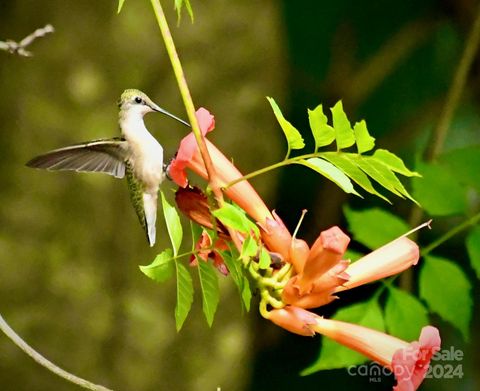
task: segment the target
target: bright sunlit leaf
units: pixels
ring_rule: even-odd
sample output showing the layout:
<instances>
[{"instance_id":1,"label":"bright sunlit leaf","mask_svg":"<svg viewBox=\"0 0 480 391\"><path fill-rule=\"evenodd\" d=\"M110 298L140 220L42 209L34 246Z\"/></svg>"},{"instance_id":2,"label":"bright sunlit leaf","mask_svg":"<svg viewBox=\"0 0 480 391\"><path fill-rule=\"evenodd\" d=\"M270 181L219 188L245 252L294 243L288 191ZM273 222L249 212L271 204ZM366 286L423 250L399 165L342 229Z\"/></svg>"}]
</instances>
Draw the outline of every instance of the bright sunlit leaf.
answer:
<instances>
[{"instance_id":1,"label":"bright sunlit leaf","mask_svg":"<svg viewBox=\"0 0 480 391\"><path fill-rule=\"evenodd\" d=\"M255 240L249 235L248 235L244 241L242 246L242 250L240 256L241 259L251 258L257 255L258 251L258 246Z\"/></svg>"},{"instance_id":2,"label":"bright sunlit leaf","mask_svg":"<svg viewBox=\"0 0 480 391\"><path fill-rule=\"evenodd\" d=\"M349 120L348 119L343 109L343 105L341 101L338 101L331 110L333 119L333 126L335 131L336 137L337 149L340 150L352 146L355 142L355 136Z\"/></svg>"},{"instance_id":3,"label":"bright sunlit leaf","mask_svg":"<svg viewBox=\"0 0 480 391\"><path fill-rule=\"evenodd\" d=\"M270 266L271 262L271 259L269 254L267 250L263 247L262 247L260 252L259 261L259 268L262 269L266 269Z\"/></svg>"},{"instance_id":4,"label":"bright sunlit leaf","mask_svg":"<svg viewBox=\"0 0 480 391\"><path fill-rule=\"evenodd\" d=\"M295 163L303 165L319 173L335 183L343 190L347 193L354 194L360 196L355 190L349 178L339 169L329 162L325 160L317 158L310 158L310 159L298 161Z\"/></svg>"},{"instance_id":5,"label":"bright sunlit leaf","mask_svg":"<svg viewBox=\"0 0 480 391\"><path fill-rule=\"evenodd\" d=\"M428 312L424 305L413 295L405 291L392 286L388 286L388 297L385 308L385 321L387 329L390 334L405 340L409 341L418 340L419 332L424 326L429 325Z\"/></svg>"},{"instance_id":6,"label":"bright sunlit leaf","mask_svg":"<svg viewBox=\"0 0 480 391\"><path fill-rule=\"evenodd\" d=\"M348 157L349 154L340 152L326 152L321 154L322 158L324 158L341 170L352 180L365 190L371 194L373 194L381 198L390 203L390 201L376 190L373 186L370 180L366 174L350 159Z\"/></svg>"},{"instance_id":7,"label":"bright sunlit leaf","mask_svg":"<svg viewBox=\"0 0 480 391\"><path fill-rule=\"evenodd\" d=\"M180 23L181 17L182 8L185 7L190 17L192 22L194 21L194 17L193 10L190 3L190 0L174 0L174 9L176 10L178 23Z\"/></svg>"},{"instance_id":8,"label":"bright sunlit leaf","mask_svg":"<svg viewBox=\"0 0 480 391\"><path fill-rule=\"evenodd\" d=\"M167 249L159 254L150 265L144 266L139 266L140 270L147 276L157 282L161 283L169 279L173 275L175 268L173 255L171 249Z\"/></svg>"},{"instance_id":9,"label":"bright sunlit leaf","mask_svg":"<svg viewBox=\"0 0 480 391\"><path fill-rule=\"evenodd\" d=\"M214 267L208 262L199 259L198 266L198 270L202 294L202 309L208 324L211 328L220 297L220 294L218 278L218 274Z\"/></svg>"},{"instance_id":10,"label":"bright sunlit leaf","mask_svg":"<svg viewBox=\"0 0 480 391\"><path fill-rule=\"evenodd\" d=\"M282 129L286 137L287 141L288 148L287 157L289 156L291 149L300 149L304 148L305 144L303 139L299 131L288 121L284 117L280 109L274 99L270 97L266 97L272 108L276 118Z\"/></svg>"},{"instance_id":11,"label":"bright sunlit leaf","mask_svg":"<svg viewBox=\"0 0 480 391\"><path fill-rule=\"evenodd\" d=\"M185 266L181 262L175 261L176 268L177 284L176 288L177 304L176 302L175 313L176 327L177 333L181 329L188 314L191 308L193 301L193 296L194 292L192 279L190 274Z\"/></svg>"},{"instance_id":12,"label":"bright sunlit leaf","mask_svg":"<svg viewBox=\"0 0 480 391\"><path fill-rule=\"evenodd\" d=\"M372 157L382 163L393 171L405 176L410 177L416 176L417 177L422 176L417 172L409 170L405 165L402 159L389 151L384 149L376 149Z\"/></svg>"},{"instance_id":13,"label":"bright sunlit leaf","mask_svg":"<svg viewBox=\"0 0 480 391\"><path fill-rule=\"evenodd\" d=\"M352 365L358 365L368 361L368 358L326 337L322 337L322 344L319 356L315 362L301 372L302 375L308 375L321 370L343 368ZM384 332L385 327L381 309L377 301L373 299L366 302L352 305L341 309L331 318L337 320L352 323Z\"/></svg>"},{"instance_id":14,"label":"bright sunlit leaf","mask_svg":"<svg viewBox=\"0 0 480 391\"><path fill-rule=\"evenodd\" d=\"M419 284L420 292L420 296L428 305L431 310L460 330L465 340L469 340L469 325L472 314L471 284L465 273L456 263L444 258L429 255L425 257L420 273Z\"/></svg>"},{"instance_id":15,"label":"bright sunlit leaf","mask_svg":"<svg viewBox=\"0 0 480 391\"><path fill-rule=\"evenodd\" d=\"M183 232L182 227L180 222L180 218L176 209L167 202L162 191L161 194L162 206L167 228L168 233L172 244L174 256L177 256L179 249L181 245L183 236Z\"/></svg>"},{"instance_id":16,"label":"bright sunlit leaf","mask_svg":"<svg viewBox=\"0 0 480 391\"><path fill-rule=\"evenodd\" d=\"M327 124L328 119L327 118L323 111L322 105L320 104L313 110L308 109L308 114L310 127L315 141L315 152L319 148L331 144L335 139L335 130L331 126Z\"/></svg>"},{"instance_id":17,"label":"bright sunlit leaf","mask_svg":"<svg viewBox=\"0 0 480 391\"><path fill-rule=\"evenodd\" d=\"M369 151L374 148L375 144L375 138L370 135L367 128L365 120L356 123L353 128L357 146L358 153L361 154Z\"/></svg>"},{"instance_id":18,"label":"bright sunlit leaf","mask_svg":"<svg viewBox=\"0 0 480 391\"><path fill-rule=\"evenodd\" d=\"M118 3L117 13L118 15L121 11L125 2L125 0L119 0Z\"/></svg>"},{"instance_id":19,"label":"bright sunlit leaf","mask_svg":"<svg viewBox=\"0 0 480 391\"><path fill-rule=\"evenodd\" d=\"M226 226L236 230L244 233L248 233L253 230L258 237L259 231L257 226L248 218L243 210L236 206L231 204L225 203L222 207L217 209L211 213L218 219Z\"/></svg>"}]
</instances>

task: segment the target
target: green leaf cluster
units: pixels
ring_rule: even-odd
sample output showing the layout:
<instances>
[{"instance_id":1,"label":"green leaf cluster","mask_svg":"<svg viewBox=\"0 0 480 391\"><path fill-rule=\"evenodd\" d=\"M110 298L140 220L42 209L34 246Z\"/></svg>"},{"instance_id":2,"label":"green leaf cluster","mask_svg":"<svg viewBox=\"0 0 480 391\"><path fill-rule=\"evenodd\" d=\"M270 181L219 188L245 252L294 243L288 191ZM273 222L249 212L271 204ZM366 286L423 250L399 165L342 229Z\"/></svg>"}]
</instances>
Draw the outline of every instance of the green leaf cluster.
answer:
<instances>
[{"instance_id":1,"label":"green leaf cluster","mask_svg":"<svg viewBox=\"0 0 480 391\"><path fill-rule=\"evenodd\" d=\"M190 311L193 302L194 294L194 287L192 277L188 269L179 259L182 257L193 253L179 254L183 238L183 230L178 213L174 207L168 203L163 193L161 193L161 198L163 211L170 240L172 245L172 249L167 249L158 255L150 265L144 266L140 266L140 270L147 276L158 283L162 283L168 280L175 274L176 278L176 294L177 302L175 310L175 317L177 332L181 329ZM220 293L219 288L218 275L211 264L202 260L198 260L198 274L202 295L202 304L204 315L210 327L213 323L214 316L219 302ZM195 240L199 238L201 231L192 225L192 238Z\"/></svg>"},{"instance_id":2,"label":"green leaf cluster","mask_svg":"<svg viewBox=\"0 0 480 391\"><path fill-rule=\"evenodd\" d=\"M290 164L300 164L317 172L335 183L347 193L361 195L354 189L354 183L367 192L377 196L389 202L388 198L378 192L372 183L372 181L397 196L415 201L397 177L398 174L409 177L420 176L417 172L409 170L398 156L384 149L373 150L375 146L375 139L370 135L365 120L357 122L352 126L345 112L341 100L331 108L332 124L328 124L328 119L323 110L323 106L319 105L313 110L308 110L309 123L315 143L314 152L290 158L291 151L304 149L305 144L300 132L285 118L273 98L267 97L269 102L287 140L287 154L283 165ZM335 142L336 146L336 151L319 151L320 148L329 146ZM356 152L346 151L344 150L356 146ZM373 151L370 155L364 154Z\"/></svg>"}]
</instances>

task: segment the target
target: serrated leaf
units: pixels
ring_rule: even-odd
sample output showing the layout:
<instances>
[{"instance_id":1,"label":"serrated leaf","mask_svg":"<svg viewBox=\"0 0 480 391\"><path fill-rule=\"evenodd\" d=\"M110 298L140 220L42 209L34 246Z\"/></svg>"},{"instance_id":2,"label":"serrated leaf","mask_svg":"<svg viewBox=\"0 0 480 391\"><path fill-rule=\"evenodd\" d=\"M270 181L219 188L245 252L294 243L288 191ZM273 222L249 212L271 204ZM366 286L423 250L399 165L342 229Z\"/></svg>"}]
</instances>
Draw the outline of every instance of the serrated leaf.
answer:
<instances>
[{"instance_id":1,"label":"serrated leaf","mask_svg":"<svg viewBox=\"0 0 480 391\"><path fill-rule=\"evenodd\" d=\"M118 15L121 11L125 2L125 0L119 0L118 3L117 13Z\"/></svg>"},{"instance_id":2,"label":"serrated leaf","mask_svg":"<svg viewBox=\"0 0 480 391\"><path fill-rule=\"evenodd\" d=\"M183 232L182 227L180 222L180 218L176 209L167 202L162 191L161 194L162 206L167 228L168 233L172 244L174 256L177 256L179 249L181 245L183 236Z\"/></svg>"},{"instance_id":3,"label":"serrated leaf","mask_svg":"<svg viewBox=\"0 0 480 391\"><path fill-rule=\"evenodd\" d=\"M177 285L176 289L177 301L175 311L176 328L177 332L181 329L186 318L191 308L193 301L193 294L194 292L192 279L190 274L185 266L176 260L175 265L176 265Z\"/></svg>"},{"instance_id":4,"label":"serrated leaf","mask_svg":"<svg viewBox=\"0 0 480 391\"><path fill-rule=\"evenodd\" d=\"M209 326L212 326L216 310L219 302L220 294L219 288L218 275L214 267L209 262L199 261L198 264L198 270L202 294L202 306L205 317Z\"/></svg>"},{"instance_id":5,"label":"serrated leaf","mask_svg":"<svg viewBox=\"0 0 480 391\"><path fill-rule=\"evenodd\" d=\"M271 262L271 258L267 250L263 247L262 247L260 252L259 261L259 268L262 269L266 269L270 266Z\"/></svg>"},{"instance_id":6,"label":"serrated leaf","mask_svg":"<svg viewBox=\"0 0 480 391\"><path fill-rule=\"evenodd\" d=\"M374 148L375 144L375 138L370 135L367 128L365 120L361 120L360 122L355 123L354 128L353 128L357 146L358 153L361 154L369 151Z\"/></svg>"},{"instance_id":7,"label":"serrated leaf","mask_svg":"<svg viewBox=\"0 0 480 391\"><path fill-rule=\"evenodd\" d=\"M425 257L420 273L419 284L421 298L426 301L431 311L436 313L455 327L460 330L464 338L468 341L469 337L469 324L471 319L472 311L471 284L464 272L458 265L447 259L431 255Z\"/></svg>"},{"instance_id":8,"label":"serrated leaf","mask_svg":"<svg viewBox=\"0 0 480 391\"><path fill-rule=\"evenodd\" d=\"M355 138L353 130L349 121L343 109L342 101L338 101L331 110L332 114L333 123L333 127L335 131L335 137L337 145L337 149L340 150L352 146L355 142Z\"/></svg>"},{"instance_id":9,"label":"serrated leaf","mask_svg":"<svg viewBox=\"0 0 480 391\"><path fill-rule=\"evenodd\" d=\"M284 117L280 109L272 97L266 97L270 104L277 120L281 127L284 133L287 140L288 149L287 156L288 157L291 149L303 149L305 145L304 141L299 131L288 121Z\"/></svg>"},{"instance_id":10,"label":"serrated leaf","mask_svg":"<svg viewBox=\"0 0 480 391\"><path fill-rule=\"evenodd\" d=\"M420 301L414 296L407 292L389 285L388 290L389 293L385 308L385 321L389 334L393 335L407 341L411 341L418 340L422 327L428 325L429 321L428 316L428 311Z\"/></svg>"},{"instance_id":11,"label":"serrated leaf","mask_svg":"<svg viewBox=\"0 0 480 391\"><path fill-rule=\"evenodd\" d=\"M319 173L335 183L343 190L347 193L356 194L354 195L360 196L355 190L349 178L339 169L329 162L325 160L317 158L309 158L311 159L295 161L299 164L303 165Z\"/></svg>"},{"instance_id":12,"label":"serrated leaf","mask_svg":"<svg viewBox=\"0 0 480 391\"><path fill-rule=\"evenodd\" d=\"M410 230L408 224L403 220L397 216L379 208L373 208L361 210L354 210L347 206L344 209L344 214L348 223L349 230L352 234L354 239L358 242L373 250L380 247L404 234Z\"/></svg>"},{"instance_id":13,"label":"serrated leaf","mask_svg":"<svg viewBox=\"0 0 480 391\"><path fill-rule=\"evenodd\" d=\"M423 178L413 180L412 183L413 194L423 206L424 209L432 216L443 216L459 214L463 214L467 207L466 189L458 181L456 176L438 164L428 164L419 162L416 166L417 170L422 174Z\"/></svg>"},{"instance_id":14,"label":"serrated leaf","mask_svg":"<svg viewBox=\"0 0 480 391\"><path fill-rule=\"evenodd\" d=\"M161 253L157 255L153 262L149 265L145 266L141 265L139 267L142 272L147 276L153 280L157 282L161 283L169 279L173 275L175 268L173 255L171 249L167 249Z\"/></svg>"},{"instance_id":15,"label":"serrated leaf","mask_svg":"<svg viewBox=\"0 0 480 391\"><path fill-rule=\"evenodd\" d=\"M439 159L443 167L455 175L456 179L462 184L474 187L480 193L480 175L478 174L480 165L480 147L479 145L453 150L441 155Z\"/></svg>"},{"instance_id":16,"label":"serrated leaf","mask_svg":"<svg viewBox=\"0 0 480 391\"><path fill-rule=\"evenodd\" d=\"M352 365L358 365L368 361L368 358L352 350L347 348L328 338L322 336L322 347L318 359L308 367L301 372L302 375L308 375L320 370L342 368ZM373 299L366 302L355 304L341 309L331 318L333 319L356 324L384 332L385 328L381 309L377 301Z\"/></svg>"},{"instance_id":17,"label":"serrated leaf","mask_svg":"<svg viewBox=\"0 0 480 391\"><path fill-rule=\"evenodd\" d=\"M466 241L466 245L470 260L470 264L475 271L478 279L480 279L480 226L476 226L468 235Z\"/></svg>"},{"instance_id":18,"label":"serrated leaf","mask_svg":"<svg viewBox=\"0 0 480 391\"><path fill-rule=\"evenodd\" d=\"M242 250L240 256L241 259L251 258L257 255L258 251L258 246L255 240L249 235L248 234L246 238L244 241L242 246Z\"/></svg>"},{"instance_id":19,"label":"serrated leaf","mask_svg":"<svg viewBox=\"0 0 480 391\"><path fill-rule=\"evenodd\" d=\"M350 155L348 156L369 176L386 189L402 198L407 198L415 202L416 201L407 191L391 169L378 160L368 156Z\"/></svg>"},{"instance_id":20,"label":"serrated leaf","mask_svg":"<svg viewBox=\"0 0 480 391\"><path fill-rule=\"evenodd\" d=\"M417 172L409 170L405 165L402 159L389 151L384 149L376 149L373 155L373 158L378 160L393 171L405 176L410 177L416 176L417 178L422 176Z\"/></svg>"},{"instance_id":21,"label":"serrated leaf","mask_svg":"<svg viewBox=\"0 0 480 391\"><path fill-rule=\"evenodd\" d=\"M321 157L327 160L341 170L351 179L365 190L371 194L373 194L381 198L389 203L391 203L387 198L378 192L376 190L373 186L367 175L352 162L348 157L351 154L340 152L327 152L321 154Z\"/></svg>"},{"instance_id":22,"label":"serrated leaf","mask_svg":"<svg viewBox=\"0 0 480 391\"><path fill-rule=\"evenodd\" d=\"M244 211L232 204L225 203L222 207L213 211L212 214L218 219L226 226L238 231L245 233L249 233L253 230L258 237L259 231L257 226L249 220Z\"/></svg>"},{"instance_id":23,"label":"serrated leaf","mask_svg":"<svg viewBox=\"0 0 480 391\"><path fill-rule=\"evenodd\" d=\"M308 114L310 127L315 141L315 151L317 151L320 147L328 145L332 143L335 139L335 130L331 126L327 124L328 120L325 114L324 114L322 105L320 104L313 110L308 109Z\"/></svg>"}]
</instances>

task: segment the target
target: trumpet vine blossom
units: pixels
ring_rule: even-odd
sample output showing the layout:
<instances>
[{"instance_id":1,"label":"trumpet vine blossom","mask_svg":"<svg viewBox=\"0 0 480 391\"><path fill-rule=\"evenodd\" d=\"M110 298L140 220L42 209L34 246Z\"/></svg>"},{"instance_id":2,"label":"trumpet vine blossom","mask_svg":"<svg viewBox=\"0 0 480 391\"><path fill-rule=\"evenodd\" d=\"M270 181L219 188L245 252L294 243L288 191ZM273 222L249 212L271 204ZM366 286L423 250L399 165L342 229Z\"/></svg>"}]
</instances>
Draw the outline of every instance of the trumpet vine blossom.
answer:
<instances>
[{"instance_id":1,"label":"trumpet vine blossom","mask_svg":"<svg viewBox=\"0 0 480 391\"><path fill-rule=\"evenodd\" d=\"M206 145L223 191L229 198L255 222L258 228L258 234L249 229L238 233L238 238L245 247L255 241L254 253L244 265L256 282L261 292L260 311L264 317L288 331L305 336L321 334L359 352L369 358L392 370L397 380L396 391L416 390L423 380L431 357L440 347L440 337L437 329L431 326L423 328L419 340L409 343L385 333L354 324L323 318L307 310L325 305L338 298L337 293L395 275L416 264L419 258L419 250L417 244L405 237L398 238L353 263L344 256L351 238L338 227L333 227L322 232L311 247L304 241L293 236L275 211L270 211L261 198L247 180L237 181L243 176L229 159L211 142L205 138ZM215 242L207 235L202 235L196 247L202 260L213 259L217 267L222 266L221 255L230 238L222 223L212 215L213 203L199 189L190 187L186 170L190 170L208 180L207 172L193 135L189 134L181 141L179 149L168 170L168 176L180 186L176 198L177 204L181 211L194 221L206 228L215 231L219 239ZM197 117L203 136L214 129L215 123L213 116L204 108L197 110ZM264 248L270 258L270 264L262 266L260 260ZM227 186L235 180L235 185Z\"/></svg>"}]
</instances>

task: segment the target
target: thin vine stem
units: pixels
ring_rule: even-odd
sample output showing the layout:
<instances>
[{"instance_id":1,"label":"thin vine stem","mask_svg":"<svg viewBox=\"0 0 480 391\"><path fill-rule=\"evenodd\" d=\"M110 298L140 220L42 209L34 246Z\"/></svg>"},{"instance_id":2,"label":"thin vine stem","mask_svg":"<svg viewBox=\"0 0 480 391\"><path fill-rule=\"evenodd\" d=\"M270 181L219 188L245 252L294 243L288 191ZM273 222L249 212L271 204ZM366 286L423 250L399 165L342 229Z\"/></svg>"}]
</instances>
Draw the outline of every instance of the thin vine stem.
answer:
<instances>
[{"instance_id":1,"label":"thin vine stem","mask_svg":"<svg viewBox=\"0 0 480 391\"><path fill-rule=\"evenodd\" d=\"M222 198L223 201L223 196L218 186L214 167L210 156L203 136L200 130L198 122L195 113L195 108L193 102L184 73L166 18L163 9L159 0L151 0L151 4L166 47L183 101L199 150L205 165L210 185L217 199Z\"/></svg>"},{"instance_id":2,"label":"thin vine stem","mask_svg":"<svg viewBox=\"0 0 480 391\"><path fill-rule=\"evenodd\" d=\"M427 255L436 248L457 234L466 229L476 224L480 221L480 212L479 212L462 223L454 227L448 231L443 235L433 242L421 250L421 255L423 256Z\"/></svg>"},{"instance_id":3,"label":"thin vine stem","mask_svg":"<svg viewBox=\"0 0 480 391\"><path fill-rule=\"evenodd\" d=\"M0 330L17 346L39 364L60 377L83 388L95 391L112 391L112 390L103 386L92 383L62 369L41 355L24 341L7 323L0 314Z\"/></svg>"},{"instance_id":4,"label":"thin vine stem","mask_svg":"<svg viewBox=\"0 0 480 391\"><path fill-rule=\"evenodd\" d=\"M168 25L160 0L150 0L153 10L165 44L168 55L170 59L177 82L198 147L207 172L209 186L214 194L217 203L220 208L224 205L224 200L222 191L219 184L219 180L216 174L214 166L203 136L200 130L198 122L195 113L195 109L182 66ZM241 250L241 244L237 237L236 232L232 229L227 227L229 234L237 249Z\"/></svg>"},{"instance_id":5,"label":"thin vine stem","mask_svg":"<svg viewBox=\"0 0 480 391\"><path fill-rule=\"evenodd\" d=\"M323 153L312 153L308 154L300 155L292 158L288 158L276 163L254 171L230 182L222 188L227 189L242 181L251 179L252 178L265 173L284 166L297 163L299 161L304 160L309 158L320 157Z\"/></svg>"}]
</instances>

